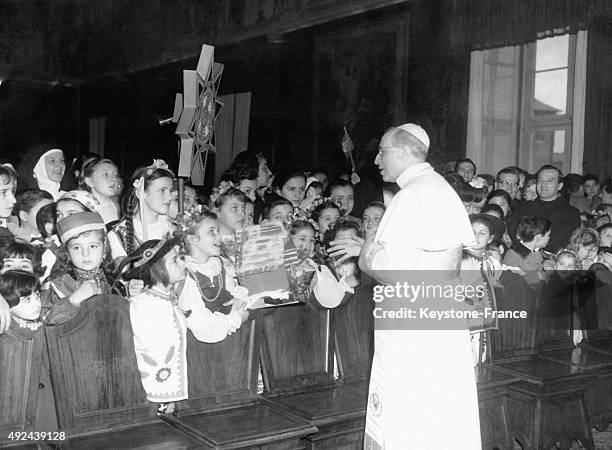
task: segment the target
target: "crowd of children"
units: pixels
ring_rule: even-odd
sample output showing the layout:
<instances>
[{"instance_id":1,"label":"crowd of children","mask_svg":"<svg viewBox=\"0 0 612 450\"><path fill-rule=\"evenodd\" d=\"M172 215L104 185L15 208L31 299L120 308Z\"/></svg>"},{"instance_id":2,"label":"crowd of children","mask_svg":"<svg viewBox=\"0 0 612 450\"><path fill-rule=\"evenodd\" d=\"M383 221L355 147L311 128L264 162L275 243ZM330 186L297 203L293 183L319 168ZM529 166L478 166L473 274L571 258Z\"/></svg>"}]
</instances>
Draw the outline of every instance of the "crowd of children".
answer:
<instances>
[{"instance_id":1,"label":"crowd of children","mask_svg":"<svg viewBox=\"0 0 612 450\"><path fill-rule=\"evenodd\" d=\"M206 201L193 186L185 186L182 205L178 205L176 176L161 159L135 171L124 194L117 166L110 160L87 154L72 170L79 188L65 192L59 188L65 169L61 149L37 150L40 158L32 163L29 172L18 175L10 165L0 166L0 257L2 264L0 279L0 332L7 328L6 310L16 325L33 328L56 325L74 318L81 304L96 295L112 293L128 298L139 371L149 400L166 404L187 398L186 337L188 328L200 342L218 342L236 331L249 318L248 305L254 301L248 290L237 282L237 233L253 224L280 223L284 230L286 248L295 248L302 295L318 306L333 308L345 303L359 286L373 282L359 272L358 259L365 240L374 239L386 205L375 199L365 203L361 217L354 216L355 186L343 179L330 181L325 170L288 170L273 176L263 155L246 152L239 154ZM512 167L501 170L496 176L477 174L476 167L468 158L456 162L456 171L444 175L464 203L474 230L474 244L464 249L462 271L468 283L486 283L494 307L494 289L500 286L500 274L508 269L521 274L532 288L547 294L551 282L563 286L570 292L593 272L606 282L611 278L600 273L612 271L612 182L601 185L595 176L571 177L571 191L565 191L561 172L552 166L545 166L534 176ZM567 226L551 215L524 212L540 210L528 204L546 200L564 202L564 208L583 221L563 236L558 230ZM24 190L18 183L29 175L32 179ZM564 245L551 248L551 236Z\"/></svg>"}]
</instances>

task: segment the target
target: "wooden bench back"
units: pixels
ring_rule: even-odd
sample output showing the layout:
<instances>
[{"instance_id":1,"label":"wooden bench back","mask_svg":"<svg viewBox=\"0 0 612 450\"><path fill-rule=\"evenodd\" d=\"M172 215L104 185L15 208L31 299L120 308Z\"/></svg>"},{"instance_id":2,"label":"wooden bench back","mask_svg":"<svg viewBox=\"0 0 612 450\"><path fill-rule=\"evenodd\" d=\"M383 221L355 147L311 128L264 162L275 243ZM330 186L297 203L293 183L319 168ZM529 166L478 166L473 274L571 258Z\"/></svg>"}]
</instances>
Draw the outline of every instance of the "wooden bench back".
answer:
<instances>
[{"instance_id":1,"label":"wooden bench back","mask_svg":"<svg viewBox=\"0 0 612 450\"><path fill-rule=\"evenodd\" d=\"M369 379L374 347L374 321L373 312L375 304L372 299L372 284L368 284L357 289L354 296L345 304L331 311L332 322L335 338L335 349L340 375L344 381L363 381Z\"/></svg>"},{"instance_id":2,"label":"wooden bench back","mask_svg":"<svg viewBox=\"0 0 612 450\"><path fill-rule=\"evenodd\" d=\"M259 350L260 346L260 321L258 317L259 313L255 313L255 319L245 322L241 328L220 342L214 343L205 343L198 341L188 330L187 347L187 354L189 393L189 399L181 402L180 408L182 413L198 412L215 409L229 405L246 403L256 398Z\"/></svg>"},{"instance_id":3,"label":"wooden bench back","mask_svg":"<svg viewBox=\"0 0 612 450\"><path fill-rule=\"evenodd\" d=\"M154 421L153 406L147 399L141 383L137 365L129 313L129 304L125 298L112 295L100 295L81 304L77 317L70 321L56 326L46 328L52 382L60 428L68 434L76 434L107 429L113 426Z\"/></svg>"},{"instance_id":4,"label":"wooden bench back","mask_svg":"<svg viewBox=\"0 0 612 450\"><path fill-rule=\"evenodd\" d=\"M506 310L517 311L527 311L527 319L498 319L498 329L488 332L492 360L498 360L520 356L527 356L535 353L536 328L537 320L536 314L537 308L537 296L522 276L508 271L502 274L501 281L504 287L495 291L498 311Z\"/></svg>"},{"instance_id":5,"label":"wooden bench back","mask_svg":"<svg viewBox=\"0 0 612 450\"><path fill-rule=\"evenodd\" d=\"M13 321L8 331L0 335L0 445L15 442L7 439L10 432L37 431L43 431L33 429L38 398L38 388L41 370L43 352L44 336L42 327L35 331L25 328L21 328Z\"/></svg>"},{"instance_id":6,"label":"wooden bench back","mask_svg":"<svg viewBox=\"0 0 612 450\"><path fill-rule=\"evenodd\" d=\"M266 386L271 394L303 391L313 386L333 382L333 343L331 338L333 331L331 327L329 310L320 309L309 303L305 303L277 308L270 313L263 316L262 333L262 367Z\"/></svg>"}]
</instances>

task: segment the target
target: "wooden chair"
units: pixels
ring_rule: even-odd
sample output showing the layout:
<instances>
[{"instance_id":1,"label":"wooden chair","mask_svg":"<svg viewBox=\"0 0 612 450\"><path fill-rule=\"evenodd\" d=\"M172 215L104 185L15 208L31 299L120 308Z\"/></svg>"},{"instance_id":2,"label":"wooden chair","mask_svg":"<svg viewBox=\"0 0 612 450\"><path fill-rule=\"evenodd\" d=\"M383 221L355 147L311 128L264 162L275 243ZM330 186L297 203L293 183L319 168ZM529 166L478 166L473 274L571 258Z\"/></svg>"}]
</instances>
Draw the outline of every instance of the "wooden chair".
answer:
<instances>
[{"instance_id":1,"label":"wooden chair","mask_svg":"<svg viewBox=\"0 0 612 450\"><path fill-rule=\"evenodd\" d=\"M19 432L50 431L54 430L40 430L34 429L34 423L38 398L38 391L43 353L44 336L42 327L35 331L25 328L21 328L13 321L8 331L0 335L0 447L35 449L44 444L42 440L38 443L26 440L9 439L9 434Z\"/></svg>"},{"instance_id":2,"label":"wooden chair","mask_svg":"<svg viewBox=\"0 0 612 450\"><path fill-rule=\"evenodd\" d=\"M344 384L335 382L333 375L333 343L330 337L335 335L330 323L330 311L319 309L308 303L278 308L271 314L265 316L263 323L262 368L267 391L264 395L279 407L304 419L319 430L318 434L307 438L305 444L307 448L353 448L361 445L363 438L367 397L364 392Z\"/></svg>"},{"instance_id":3,"label":"wooden chair","mask_svg":"<svg viewBox=\"0 0 612 450\"><path fill-rule=\"evenodd\" d=\"M148 401L142 387L134 350L128 303L124 298L112 295L96 296L82 304L77 316L69 322L45 329L50 359L51 380L55 397L58 422L68 439L63 445L68 448L83 449L128 449L139 448L180 449L203 448L207 445L176 430L159 420L155 414L155 406Z\"/></svg>"},{"instance_id":4,"label":"wooden chair","mask_svg":"<svg viewBox=\"0 0 612 450\"><path fill-rule=\"evenodd\" d=\"M163 420L195 437L205 440L214 448L297 448L302 437L312 433L316 433L317 429L306 422L292 415L284 413L278 408L256 395L259 368L258 359L260 346L261 328L260 314L256 312L255 319L246 323L235 333L218 343L211 344L199 342L188 332L187 358L188 364L189 399L181 402L178 417L160 416Z\"/></svg>"},{"instance_id":5,"label":"wooden chair","mask_svg":"<svg viewBox=\"0 0 612 450\"><path fill-rule=\"evenodd\" d=\"M373 312L375 304L372 299L372 284L358 287L352 298L345 304L331 311L332 328L334 332L334 342L335 352L340 378L344 383L367 392L374 349L374 321Z\"/></svg>"}]
</instances>

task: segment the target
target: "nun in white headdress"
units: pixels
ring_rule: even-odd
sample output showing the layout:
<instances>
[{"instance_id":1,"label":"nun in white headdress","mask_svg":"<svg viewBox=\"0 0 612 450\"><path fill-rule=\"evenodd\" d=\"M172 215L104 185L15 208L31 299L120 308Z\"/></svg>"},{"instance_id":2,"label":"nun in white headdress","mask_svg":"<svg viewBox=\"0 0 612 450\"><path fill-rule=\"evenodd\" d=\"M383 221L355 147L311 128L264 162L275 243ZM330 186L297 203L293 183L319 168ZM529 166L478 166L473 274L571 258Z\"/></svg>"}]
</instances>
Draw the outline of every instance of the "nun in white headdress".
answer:
<instances>
[{"instance_id":1,"label":"nun in white headdress","mask_svg":"<svg viewBox=\"0 0 612 450\"><path fill-rule=\"evenodd\" d=\"M64 154L62 150L56 147L48 145L41 145L33 148L26 154L20 165L19 173L23 179L23 186L29 188L37 188L49 192L53 197L56 202L63 193L60 186L66 168L64 158Z\"/></svg>"}]
</instances>

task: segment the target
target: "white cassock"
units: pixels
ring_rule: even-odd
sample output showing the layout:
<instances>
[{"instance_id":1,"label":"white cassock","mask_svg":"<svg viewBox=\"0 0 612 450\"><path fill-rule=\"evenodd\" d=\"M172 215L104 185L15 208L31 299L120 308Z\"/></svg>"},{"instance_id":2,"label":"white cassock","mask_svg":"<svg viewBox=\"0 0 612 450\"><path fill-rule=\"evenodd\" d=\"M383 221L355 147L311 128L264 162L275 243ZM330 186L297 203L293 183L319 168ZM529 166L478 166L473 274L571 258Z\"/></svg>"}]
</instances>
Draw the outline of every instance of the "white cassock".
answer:
<instances>
[{"instance_id":1,"label":"white cassock","mask_svg":"<svg viewBox=\"0 0 612 450\"><path fill-rule=\"evenodd\" d=\"M475 374L469 332L466 330L375 330L375 350L370 383L364 449L406 450L476 450L481 448L479 416ZM365 247L359 264L383 283L391 284L395 281L386 277L377 270L459 270L462 246L473 241L474 237L469 220L462 203L452 187L427 163L420 163L409 168L398 177L397 182L401 189L392 200L382 219L372 245Z\"/></svg>"}]
</instances>

